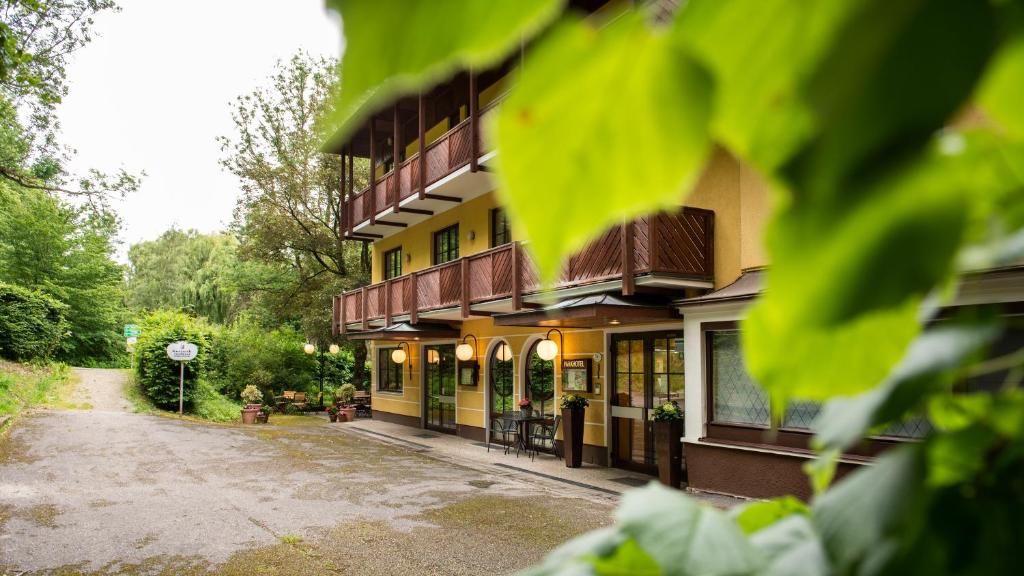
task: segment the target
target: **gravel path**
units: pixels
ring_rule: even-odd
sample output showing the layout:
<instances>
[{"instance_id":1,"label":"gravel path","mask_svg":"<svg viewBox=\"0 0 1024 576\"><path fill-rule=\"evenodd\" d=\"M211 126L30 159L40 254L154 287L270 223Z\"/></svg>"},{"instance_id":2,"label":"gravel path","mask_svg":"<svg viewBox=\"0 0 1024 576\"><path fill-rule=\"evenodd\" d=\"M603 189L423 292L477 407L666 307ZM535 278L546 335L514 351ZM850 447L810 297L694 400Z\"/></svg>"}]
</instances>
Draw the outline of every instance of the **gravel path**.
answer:
<instances>
[{"instance_id":1,"label":"gravel path","mask_svg":"<svg viewBox=\"0 0 1024 576\"><path fill-rule=\"evenodd\" d=\"M64 574L505 574L533 563L565 538L609 523L610 504L566 497L513 478L499 477L437 460L402 447L375 442L320 419L271 417L275 425L214 425L130 412L121 392L124 372L108 370L76 370L82 379L77 394L87 395L93 410L39 410L20 418L6 437L0 437L0 574L22 572Z\"/></svg>"}]
</instances>

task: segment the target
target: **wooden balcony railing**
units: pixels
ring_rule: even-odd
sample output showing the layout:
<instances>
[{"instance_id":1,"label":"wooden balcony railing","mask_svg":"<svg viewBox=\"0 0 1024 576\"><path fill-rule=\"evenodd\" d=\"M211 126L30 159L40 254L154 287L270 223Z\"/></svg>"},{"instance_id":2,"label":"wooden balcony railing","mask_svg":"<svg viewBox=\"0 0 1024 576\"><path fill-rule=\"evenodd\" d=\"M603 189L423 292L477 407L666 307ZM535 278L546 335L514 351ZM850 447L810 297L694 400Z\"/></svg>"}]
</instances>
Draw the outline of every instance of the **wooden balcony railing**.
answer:
<instances>
[{"instance_id":1,"label":"wooden balcony railing","mask_svg":"<svg viewBox=\"0 0 1024 576\"><path fill-rule=\"evenodd\" d=\"M411 322L416 323L420 313L449 308L461 308L463 318L468 317L474 304L511 298L514 310L520 309L523 296L541 290L536 269L524 250L515 242L342 294L334 298L334 329L345 333L347 324L360 323L365 330L371 321L383 321L389 326L395 316L408 314ZM623 292L632 293L635 276L642 274L663 274L710 281L713 276L713 212L686 207L677 213L662 213L613 228L570 258L554 288L568 288L623 278Z\"/></svg>"}]
</instances>

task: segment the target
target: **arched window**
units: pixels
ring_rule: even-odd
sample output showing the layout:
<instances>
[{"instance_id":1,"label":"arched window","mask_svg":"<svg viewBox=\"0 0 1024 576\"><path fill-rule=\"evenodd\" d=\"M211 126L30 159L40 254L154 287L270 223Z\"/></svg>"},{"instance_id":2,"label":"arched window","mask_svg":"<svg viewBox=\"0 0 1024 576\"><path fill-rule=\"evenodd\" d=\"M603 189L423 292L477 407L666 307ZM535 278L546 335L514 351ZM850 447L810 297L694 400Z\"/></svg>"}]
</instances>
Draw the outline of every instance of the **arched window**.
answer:
<instances>
[{"instance_id":1,"label":"arched window","mask_svg":"<svg viewBox=\"0 0 1024 576\"><path fill-rule=\"evenodd\" d=\"M492 417L500 417L504 412L516 409L514 401L514 372L511 348L504 342L500 342L491 352L489 360L489 384L491 388L491 409Z\"/></svg>"},{"instance_id":2,"label":"arched window","mask_svg":"<svg viewBox=\"0 0 1024 576\"><path fill-rule=\"evenodd\" d=\"M526 375L526 397L530 399L535 409L545 415L554 415L554 360L544 360L536 353L539 340L531 346L527 356Z\"/></svg>"}]
</instances>

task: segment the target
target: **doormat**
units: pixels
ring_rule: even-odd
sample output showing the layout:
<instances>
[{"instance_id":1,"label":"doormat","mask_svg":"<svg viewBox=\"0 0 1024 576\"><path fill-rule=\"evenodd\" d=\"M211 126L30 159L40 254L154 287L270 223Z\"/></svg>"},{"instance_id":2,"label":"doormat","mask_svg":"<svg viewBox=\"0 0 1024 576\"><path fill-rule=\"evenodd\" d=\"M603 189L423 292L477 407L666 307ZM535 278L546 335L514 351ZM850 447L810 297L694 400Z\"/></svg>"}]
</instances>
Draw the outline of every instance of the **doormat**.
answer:
<instances>
[{"instance_id":1,"label":"doormat","mask_svg":"<svg viewBox=\"0 0 1024 576\"><path fill-rule=\"evenodd\" d=\"M610 479L610 481L629 486L634 487L641 487L647 485L652 479L639 478L633 477L620 477Z\"/></svg>"}]
</instances>

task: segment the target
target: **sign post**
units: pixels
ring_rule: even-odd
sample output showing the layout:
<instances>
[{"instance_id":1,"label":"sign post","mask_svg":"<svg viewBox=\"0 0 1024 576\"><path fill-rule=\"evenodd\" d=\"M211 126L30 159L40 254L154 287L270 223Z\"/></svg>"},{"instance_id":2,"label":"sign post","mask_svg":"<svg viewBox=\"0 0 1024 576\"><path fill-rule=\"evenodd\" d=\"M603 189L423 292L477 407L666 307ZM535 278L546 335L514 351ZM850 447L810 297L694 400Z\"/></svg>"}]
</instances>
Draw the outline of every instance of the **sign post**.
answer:
<instances>
[{"instance_id":1,"label":"sign post","mask_svg":"<svg viewBox=\"0 0 1024 576\"><path fill-rule=\"evenodd\" d=\"M183 394L184 368L185 362L192 360L198 355L198 348L195 344L185 341L177 341L170 344L166 349L168 357L172 360L179 361L180 365L179 392L179 414L183 414Z\"/></svg>"},{"instance_id":2,"label":"sign post","mask_svg":"<svg viewBox=\"0 0 1024 576\"><path fill-rule=\"evenodd\" d=\"M141 328L135 324L125 324L123 330L123 334L126 339L126 351L131 354L130 365L132 370L134 370L135 345L137 342L138 337L141 333Z\"/></svg>"}]
</instances>

